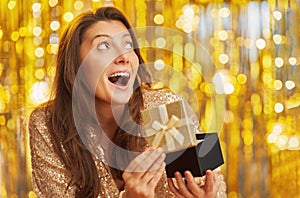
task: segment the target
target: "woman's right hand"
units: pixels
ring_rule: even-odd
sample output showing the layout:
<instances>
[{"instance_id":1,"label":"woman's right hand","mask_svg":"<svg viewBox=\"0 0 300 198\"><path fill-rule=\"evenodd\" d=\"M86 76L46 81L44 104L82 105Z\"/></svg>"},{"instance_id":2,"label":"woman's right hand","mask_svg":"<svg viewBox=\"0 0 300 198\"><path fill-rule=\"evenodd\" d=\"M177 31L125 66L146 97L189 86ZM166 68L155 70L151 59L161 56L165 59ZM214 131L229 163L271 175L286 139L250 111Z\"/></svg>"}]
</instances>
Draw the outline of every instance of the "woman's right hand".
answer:
<instances>
[{"instance_id":1,"label":"woman's right hand","mask_svg":"<svg viewBox=\"0 0 300 198\"><path fill-rule=\"evenodd\" d=\"M165 155L160 148L156 149L150 148L133 159L124 172L122 176L125 183L125 192L123 193L123 197L126 198L144 197L151 198L155 196L155 188L161 177L164 171L166 165L164 161Z\"/></svg>"}]
</instances>

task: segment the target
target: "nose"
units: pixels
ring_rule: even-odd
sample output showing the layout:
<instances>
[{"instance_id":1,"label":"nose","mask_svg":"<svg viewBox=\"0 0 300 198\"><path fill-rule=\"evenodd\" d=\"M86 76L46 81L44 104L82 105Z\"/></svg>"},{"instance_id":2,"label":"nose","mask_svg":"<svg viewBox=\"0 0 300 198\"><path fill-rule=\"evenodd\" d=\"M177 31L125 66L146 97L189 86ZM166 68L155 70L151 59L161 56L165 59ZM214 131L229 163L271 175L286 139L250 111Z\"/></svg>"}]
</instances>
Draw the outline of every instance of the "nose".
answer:
<instances>
[{"instance_id":1,"label":"nose","mask_svg":"<svg viewBox=\"0 0 300 198\"><path fill-rule=\"evenodd\" d=\"M129 63L129 57L127 56L130 56L126 53L124 53L122 54L115 59L115 64L125 64Z\"/></svg>"}]
</instances>

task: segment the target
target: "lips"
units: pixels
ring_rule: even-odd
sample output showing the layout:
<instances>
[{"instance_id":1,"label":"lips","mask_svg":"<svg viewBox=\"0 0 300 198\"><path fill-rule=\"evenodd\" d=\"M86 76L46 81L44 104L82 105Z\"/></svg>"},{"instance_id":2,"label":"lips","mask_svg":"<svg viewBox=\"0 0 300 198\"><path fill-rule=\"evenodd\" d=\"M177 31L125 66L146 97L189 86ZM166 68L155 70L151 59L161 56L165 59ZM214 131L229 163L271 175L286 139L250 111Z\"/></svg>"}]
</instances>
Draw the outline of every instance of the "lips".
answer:
<instances>
[{"instance_id":1,"label":"lips","mask_svg":"<svg viewBox=\"0 0 300 198\"><path fill-rule=\"evenodd\" d=\"M127 85L130 78L130 73L128 72L116 72L112 74L108 77L108 79L109 81L114 84L118 86L125 86Z\"/></svg>"}]
</instances>

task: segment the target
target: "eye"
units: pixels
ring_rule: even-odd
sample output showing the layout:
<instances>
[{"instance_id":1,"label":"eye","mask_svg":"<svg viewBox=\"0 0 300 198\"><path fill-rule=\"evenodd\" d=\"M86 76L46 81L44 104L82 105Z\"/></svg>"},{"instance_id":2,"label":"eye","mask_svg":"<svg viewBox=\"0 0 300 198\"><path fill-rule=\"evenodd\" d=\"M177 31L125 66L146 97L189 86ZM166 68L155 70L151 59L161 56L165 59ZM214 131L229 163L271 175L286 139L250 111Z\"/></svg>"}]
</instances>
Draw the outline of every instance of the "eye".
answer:
<instances>
[{"instance_id":1,"label":"eye","mask_svg":"<svg viewBox=\"0 0 300 198\"><path fill-rule=\"evenodd\" d=\"M125 45L125 49L132 49L133 47L133 43L131 42L126 42Z\"/></svg>"},{"instance_id":2,"label":"eye","mask_svg":"<svg viewBox=\"0 0 300 198\"><path fill-rule=\"evenodd\" d=\"M97 49L100 50L105 50L109 49L110 46L108 42L101 42L101 43L97 45Z\"/></svg>"}]
</instances>

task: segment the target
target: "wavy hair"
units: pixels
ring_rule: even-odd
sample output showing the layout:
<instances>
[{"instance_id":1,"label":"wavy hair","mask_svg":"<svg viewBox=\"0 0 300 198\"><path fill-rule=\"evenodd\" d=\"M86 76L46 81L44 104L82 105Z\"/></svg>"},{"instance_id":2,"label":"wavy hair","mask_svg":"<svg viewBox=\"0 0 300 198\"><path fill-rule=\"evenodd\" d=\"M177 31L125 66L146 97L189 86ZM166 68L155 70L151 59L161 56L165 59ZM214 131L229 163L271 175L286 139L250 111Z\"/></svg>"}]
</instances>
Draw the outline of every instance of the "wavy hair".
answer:
<instances>
[{"instance_id":1,"label":"wavy hair","mask_svg":"<svg viewBox=\"0 0 300 198\"><path fill-rule=\"evenodd\" d=\"M144 62L139 50L137 47L137 42L130 25L123 13L117 9L112 7L102 7L94 11L87 11L77 16L66 28L61 36L56 61L56 73L53 86L53 100L47 104L47 108L51 116L49 123L53 144L56 152L71 173L72 179L70 186L77 185L76 197L97 197L100 191L100 183L96 166L93 159L93 156L80 137L78 133L78 129L75 125L72 109L72 92L74 88L75 79L81 64L79 48L81 44L83 35L91 26L99 21L107 21L116 20L122 22L129 31L131 35L134 46L134 50L139 60L139 64L143 64ZM134 85L136 88L127 106L129 110L131 117L136 123L140 123L140 109L143 108L143 100L140 86L141 82L150 82L150 76L144 67L139 67L137 77ZM135 135L130 135L120 128L119 129L116 136L113 141L119 146L129 150L139 151L146 145L145 141ZM112 169L113 177L121 179L122 170ZM85 99L79 97L79 101ZM135 127L134 131L139 132Z\"/></svg>"}]
</instances>

